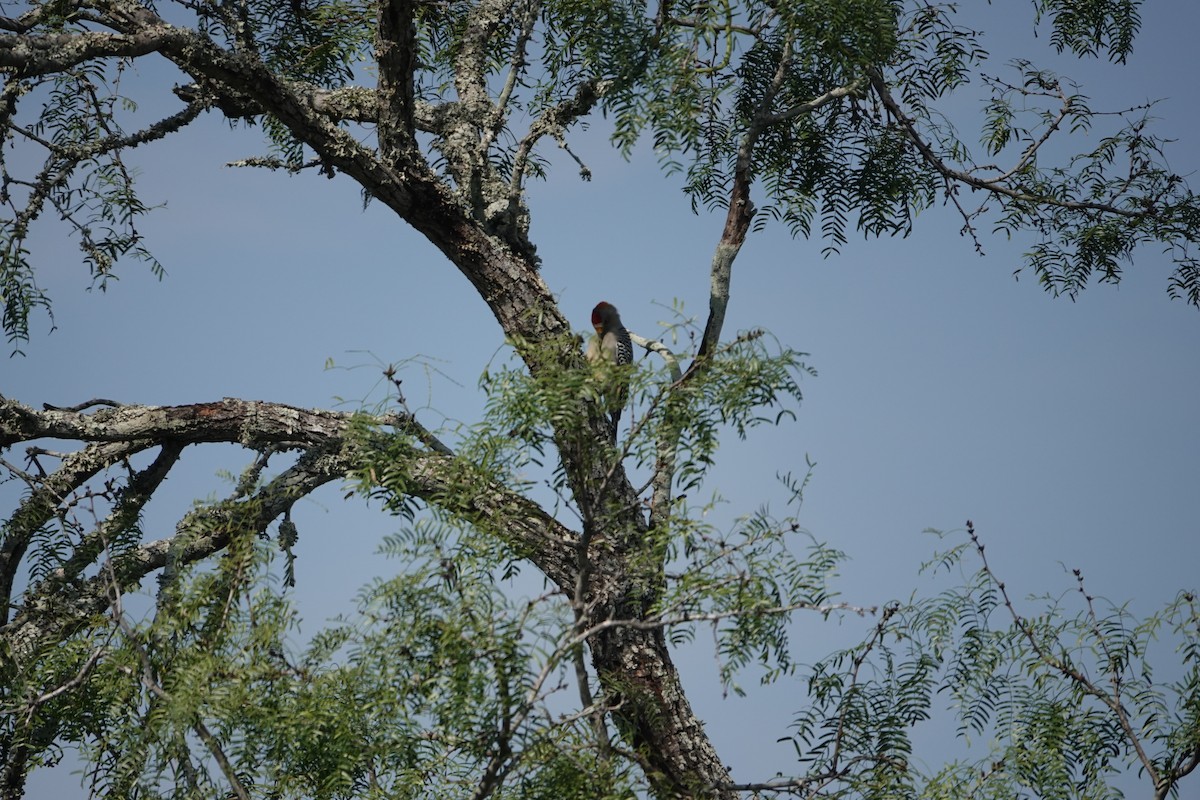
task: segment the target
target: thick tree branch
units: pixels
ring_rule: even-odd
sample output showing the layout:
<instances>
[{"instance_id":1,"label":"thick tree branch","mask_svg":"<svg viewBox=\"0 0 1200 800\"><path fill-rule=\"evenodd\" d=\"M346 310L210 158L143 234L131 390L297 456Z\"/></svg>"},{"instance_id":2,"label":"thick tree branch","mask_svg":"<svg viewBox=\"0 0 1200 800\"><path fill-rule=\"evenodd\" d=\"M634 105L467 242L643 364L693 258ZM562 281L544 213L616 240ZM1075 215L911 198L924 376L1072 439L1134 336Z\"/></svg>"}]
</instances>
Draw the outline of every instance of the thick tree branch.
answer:
<instances>
[{"instance_id":1,"label":"thick tree branch","mask_svg":"<svg viewBox=\"0 0 1200 800\"><path fill-rule=\"evenodd\" d=\"M13 18L5 16L0 16L0 29L9 31L20 34L23 34L34 28L42 18L42 8L39 7L25 13L18 18Z\"/></svg>"},{"instance_id":2,"label":"thick tree branch","mask_svg":"<svg viewBox=\"0 0 1200 800\"><path fill-rule=\"evenodd\" d=\"M144 406L130 405L102 409L89 414L57 410L35 411L15 401L0 398L0 448L22 441L46 438L103 442L125 442L147 440L173 440L191 444L207 442L238 442L251 447L266 445L320 445L341 437L357 415L353 413L304 409L280 404L232 399L181 406ZM388 414L375 418L376 423L417 433L417 423L406 415Z\"/></svg>"},{"instance_id":3,"label":"thick tree branch","mask_svg":"<svg viewBox=\"0 0 1200 800\"><path fill-rule=\"evenodd\" d=\"M710 270L710 291L709 312L698 353L692 369L701 363L718 345L729 300L732 266L746 238L754 213L754 207L750 199L750 190L753 180L753 160L758 140L773 118L771 110L791 66L793 43L790 34L784 42L775 72L741 138L737 153L724 228L713 255Z\"/></svg>"},{"instance_id":4,"label":"thick tree branch","mask_svg":"<svg viewBox=\"0 0 1200 800\"><path fill-rule=\"evenodd\" d=\"M582 368L582 360L575 348L537 346L550 341L568 343L571 330L538 272L533 248L518 237L498 238L490 233L488 224L462 205L455 192L424 163L408 162L402 168L387 164L314 107L304 86L282 80L252 53L223 50L201 34L157 24L146 26L147 48L156 49L207 87L220 87L220 94L246 98L288 127L294 136L311 146L330 167L348 173L371 196L387 205L437 246L462 271L489 306L508 338L520 345L521 354L535 373L541 369L540 360L549 358L574 368ZM481 27L474 50L465 46L460 65L465 79L461 87L469 98L482 89L471 75L485 67L482 32L494 29L509 3L484 3L471 18ZM458 103L456 114L445 114L446 128L470 135L472 151L477 145L481 122L491 111L490 103L479 106L479 117L469 113L470 103ZM132 46L119 37L119 46L104 38L109 50L127 50ZM140 9L138 19L155 18L150 10ZM582 478L577 474L571 482L579 489Z\"/></svg>"},{"instance_id":5,"label":"thick tree branch","mask_svg":"<svg viewBox=\"0 0 1200 800\"><path fill-rule=\"evenodd\" d=\"M415 17L416 4L410 0L380 0L377 14L378 100L378 136L380 152L385 162L395 166L416 154L414 111L414 76L417 54Z\"/></svg>"},{"instance_id":6,"label":"thick tree branch","mask_svg":"<svg viewBox=\"0 0 1200 800\"><path fill-rule=\"evenodd\" d=\"M107 57L137 57L161 50L169 40L184 34L165 25L156 25L132 35L102 32L62 33L35 35L26 33L0 34L0 67L10 69L25 77L62 72L90 60Z\"/></svg>"},{"instance_id":7,"label":"thick tree branch","mask_svg":"<svg viewBox=\"0 0 1200 800\"><path fill-rule=\"evenodd\" d=\"M410 467L408 488L412 495L464 518L506 542L516 550L526 555L548 578L565 591L572 587L576 570L575 549L578 534L557 521L536 503L499 485L480 480L475 476L464 486L461 463L443 455L429 454L416 457Z\"/></svg>"},{"instance_id":8,"label":"thick tree branch","mask_svg":"<svg viewBox=\"0 0 1200 800\"><path fill-rule=\"evenodd\" d=\"M3 545L3 575L8 592L33 532L46 522L63 500L101 470L141 450L162 442L165 450L156 463L135 477L125 496L132 503L160 482L184 444L221 443L305 449L301 459L248 499L226 501L213 508L191 512L179 523L177 535L146 544L119 558L113 568L125 589L172 561L182 565L212 555L224 547L232 530L263 531L298 499L326 483L368 467L371 455L348 436L357 415L340 412L308 411L285 405L233 400L179 407L129 406L102 409L91 414L60 410L34 411L14 401L0 398L0 443L47 438L94 440L87 448L66 458L63 465L29 496L9 522L10 534ZM576 535L527 498L480 478L433 440L433 452L414 449L409 457L407 493L489 530L527 556L560 588L573 585ZM79 625L104 602L104 584L85 583L68 592L85 564L74 559L26 594L24 609L13 622L10 635L21 640L31 628L61 634L65 624L52 622L64 602L73 602L76 610L65 615ZM390 414L370 419L373 425L397 427L423 442L433 438L407 414Z\"/></svg>"}]
</instances>

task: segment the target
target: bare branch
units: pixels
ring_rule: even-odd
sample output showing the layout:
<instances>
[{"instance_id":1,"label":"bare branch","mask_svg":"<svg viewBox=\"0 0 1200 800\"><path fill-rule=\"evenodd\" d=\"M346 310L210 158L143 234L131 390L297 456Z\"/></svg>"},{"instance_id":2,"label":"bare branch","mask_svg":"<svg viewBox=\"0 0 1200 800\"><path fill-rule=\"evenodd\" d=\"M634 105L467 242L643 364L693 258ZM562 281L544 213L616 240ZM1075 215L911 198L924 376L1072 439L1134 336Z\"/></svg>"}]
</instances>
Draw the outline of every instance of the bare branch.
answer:
<instances>
[{"instance_id":1,"label":"bare branch","mask_svg":"<svg viewBox=\"0 0 1200 800\"><path fill-rule=\"evenodd\" d=\"M119 407L123 405L122 403L101 398L96 398L70 406L63 407L57 406L47 403L43 403L43 409L49 411L57 411L78 412L90 407L97 406Z\"/></svg>"},{"instance_id":2,"label":"bare branch","mask_svg":"<svg viewBox=\"0 0 1200 800\"><path fill-rule=\"evenodd\" d=\"M527 0L520 31L511 56L508 74L492 110L491 119L481 141L481 151L485 154L503 127L508 115L508 108L514 91L527 66L526 56L528 47L538 16L540 5L539 0Z\"/></svg>"},{"instance_id":3,"label":"bare branch","mask_svg":"<svg viewBox=\"0 0 1200 800\"><path fill-rule=\"evenodd\" d=\"M1063 122L1073 114L1077 112L1073 98L1068 96L1058 83L1055 84L1056 95L1060 102L1060 109L1038 138L1031 140L1016 162L1010 169L996 177L989 179L994 182L1005 181L1020 173L1033 163L1036 156L1041 147L1059 130ZM1024 94L1029 92L1025 89L1020 89ZM1016 91L1018 87L1008 87Z\"/></svg>"},{"instance_id":4,"label":"bare branch","mask_svg":"<svg viewBox=\"0 0 1200 800\"><path fill-rule=\"evenodd\" d=\"M672 501L671 487L674 479L676 467L678 436L664 430L656 444L656 459L651 481L652 491L650 509L650 527L655 530L665 530L669 520ZM670 396L682 381L683 377L677 358L672 351L659 341L651 340L630 332L630 337L634 343L660 355L668 366L672 384L663 388L661 393L655 397L654 403L670 402ZM643 419L649 419L649 410Z\"/></svg>"},{"instance_id":5,"label":"bare branch","mask_svg":"<svg viewBox=\"0 0 1200 800\"><path fill-rule=\"evenodd\" d=\"M92 653L72 678L64 682L53 689L43 693L31 701L25 711L25 723L28 724L38 707L61 695L74 690L84 683L106 651L106 645L94 649Z\"/></svg>"},{"instance_id":6,"label":"bare branch","mask_svg":"<svg viewBox=\"0 0 1200 800\"><path fill-rule=\"evenodd\" d=\"M252 496L240 501L227 501L192 511L179 522L174 536L153 541L115 557L110 568L115 582L123 591L135 586L146 576L172 562L182 566L208 557L225 548L234 532L262 532L300 497L331 481L341 478L349 468L347 462L334 454L314 449ZM43 643L58 640L76 630L108 606L112 583L106 574L82 581L64 582L51 577L25 591L23 606L6 630L18 664Z\"/></svg>"},{"instance_id":7,"label":"bare branch","mask_svg":"<svg viewBox=\"0 0 1200 800\"><path fill-rule=\"evenodd\" d=\"M576 635L587 628L588 601L591 585L593 565L589 552L595 525L584 525L576 543L576 572L574 589L571 600ZM612 747L608 734L605 714L602 708L596 707L590 684L590 677L586 667L584 645L581 640L572 650L576 681L582 708L593 709L590 718L601 760L606 760L611 757Z\"/></svg>"},{"instance_id":8,"label":"bare branch","mask_svg":"<svg viewBox=\"0 0 1200 800\"><path fill-rule=\"evenodd\" d=\"M573 123L590 113L609 88L610 83L598 78L582 82L577 88L573 96L546 110L542 113L519 143L514 158L508 189L509 211L515 213L520 201L529 157L538 141L545 136L561 137L562 133Z\"/></svg>"},{"instance_id":9,"label":"bare branch","mask_svg":"<svg viewBox=\"0 0 1200 800\"><path fill-rule=\"evenodd\" d=\"M165 479L173 466L177 463L184 448L182 443L168 442L163 444L157 457L149 466L133 475L121 495L120 500L101 524L82 539L68 559L49 576L50 581L62 583L73 581L90 566L108 543L116 540L118 536L135 522L145 505Z\"/></svg>"}]
</instances>

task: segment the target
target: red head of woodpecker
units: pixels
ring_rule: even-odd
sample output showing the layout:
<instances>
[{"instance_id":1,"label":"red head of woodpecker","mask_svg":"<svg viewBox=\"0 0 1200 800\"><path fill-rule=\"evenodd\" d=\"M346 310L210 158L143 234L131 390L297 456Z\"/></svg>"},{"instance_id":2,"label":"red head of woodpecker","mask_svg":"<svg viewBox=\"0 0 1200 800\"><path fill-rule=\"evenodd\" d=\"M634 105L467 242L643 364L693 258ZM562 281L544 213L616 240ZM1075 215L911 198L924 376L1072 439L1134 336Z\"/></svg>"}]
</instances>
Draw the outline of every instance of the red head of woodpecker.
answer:
<instances>
[{"instance_id":1,"label":"red head of woodpecker","mask_svg":"<svg viewBox=\"0 0 1200 800\"><path fill-rule=\"evenodd\" d=\"M629 334L623 325L617 309L609 303L602 301L596 305L592 312L591 319L597 337L592 341L594 346L589 346L588 357L593 362L602 357L611 364L624 365L632 362L633 350Z\"/></svg>"},{"instance_id":2,"label":"red head of woodpecker","mask_svg":"<svg viewBox=\"0 0 1200 800\"><path fill-rule=\"evenodd\" d=\"M628 332L622 324L618 311L612 304L602 301L595 306L590 319L597 334L589 342L586 355L587 359L594 364L604 363L621 366L633 363L633 346ZM607 400L611 418L614 440L622 409L625 403L629 387L622 382Z\"/></svg>"}]
</instances>

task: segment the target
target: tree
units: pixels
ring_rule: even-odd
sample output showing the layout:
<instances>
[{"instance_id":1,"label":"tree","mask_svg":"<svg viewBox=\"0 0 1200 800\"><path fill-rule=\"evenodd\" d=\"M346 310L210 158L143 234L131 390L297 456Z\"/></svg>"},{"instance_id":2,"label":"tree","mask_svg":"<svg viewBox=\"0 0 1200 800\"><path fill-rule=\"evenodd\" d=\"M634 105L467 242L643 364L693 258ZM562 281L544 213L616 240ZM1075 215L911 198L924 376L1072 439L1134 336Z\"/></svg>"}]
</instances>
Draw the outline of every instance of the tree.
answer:
<instances>
[{"instance_id":1,"label":"tree","mask_svg":"<svg viewBox=\"0 0 1200 800\"><path fill-rule=\"evenodd\" d=\"M667 642L703 620L719 621L725 672L761 659L768 672L792 670L785 619L798 608L838 613L825 582L839 556L820 544L793 554L796 519L754 514L732 536L709 528L687 496L702 482L724 425L738 433L791 412L802 359L758 332L722 338L733 263L753 226L773 220L839 248L852 224L869 236L908 232L916 212L942 200L958 207L969 235L986 218L1002 231L1036 233L1028 267L1051 292L1075 295L1091 280L1118 281L1139 244L1162 243L1176 256L1169 291L1200 306L1200 277L1187 247L1197 239L1195 197L1167 167L1140 109L1103 117L1056 75L1021 63L1016 80L993 79L979 160L938 115L937 104L977 73L985 54L951 7L883 2L715 5L471 2L178 4L158 10L127 2L31 5L3 22L5 158L4 326L16 348L28 337L30 314L49 307L25 244L32 225L49 209L77 240L101 286L123 256L153 259L136 228L143 207L122 157L211 113L265 130L272 152L242 165L347 178L434 244L484 299L519 361L486 375L490 413L451 447L417 421L397 387L392 408L346 414L237 399L164 408L93 403L36 411L6 398L0 411L0 445L61 438L84 444L47 473L7 465L29 488L6 522L0 575L6 600L3 787L19 797L28 770L75 741L89 749L97 789L112 796L178 792L339 796L414 794L435 784L454 794L617 796L643 784L659 797L739 793L680 687ZM814 669L812 716L800 719L795 742L810 769L776 788L887 797L923 791L907 762L906 728L925 713L940 667L962 665L954 688L973 731L1036 723L1058 735L1027 758L1014 750L979 780L982 793L1008 782L1040 787L1099 777L1130 751L1163 797L1196 765L1196 610L1185 595L1162 616L1187 646L1178 687L1129 680L1145 651L1143 631L1118 640L1119 613L1087 607L1073 625L1018 615L994 637L987 622L1005 588L984 566L970 592L939 603L885 609L867 643ZM642 410L614 450L604 408L572 330L539 272L525 183L543 173L538 147L603 112L624 152L649 135L668 169L681 173L694 204L723 209L726 220L712 259L709 318L686 355L649 341L662 367L630 376ZM285 554L296 534L289 509L317 486L345 479L412 524L390 546L409 560L405 574L368 591L365 626L328 630L299 659L286 645L289 610L271 580L269 528ZM184 515L172 537L146 542L138 519L190 444L237 443L258 453L229 496ZM1038 2L1058 50L1124 60L1138 27L1135 4ZM131 129L120 76L141 62L182 107L159 121ZM551 587L546 597L516 606L496 589L495 576L531 564ZM1047 141L1116 119L1098 148L1050 166ZM159 576L152 621L138 627L126 612L127 595L149 575ZM1059 650L1075 633L1101 654L1096 673L1075 669ZM524 475L544 462L555 500L538 503ZM573 676L579 704L566 712L554 705L564 669ZM982 656L1029 667L1028 684L995 669ZM1046 764L1046 752L1111 754L1091 761ZM924 788L962 786L966 767L949 768ZM1139 719L1163 730L1128 723L1123 692L1133 692ZM881 679L862 683L863 665L882 652ZM573 531L548 502L571 509L580 522ZM898 637L914 646L900 657L886 646ZM960 650L948 644L947 631L966 630ZM1111 695L1091 674L1115 676Z\"/></svg>"}]
</instances>

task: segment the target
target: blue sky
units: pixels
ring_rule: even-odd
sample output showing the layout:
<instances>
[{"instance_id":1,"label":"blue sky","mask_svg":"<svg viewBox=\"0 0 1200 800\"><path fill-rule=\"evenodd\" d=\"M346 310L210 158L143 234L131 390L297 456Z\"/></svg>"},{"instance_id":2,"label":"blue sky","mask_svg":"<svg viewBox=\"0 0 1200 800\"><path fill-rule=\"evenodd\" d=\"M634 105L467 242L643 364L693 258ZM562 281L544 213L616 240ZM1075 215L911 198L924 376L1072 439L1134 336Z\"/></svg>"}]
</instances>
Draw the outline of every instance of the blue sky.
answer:
<instances>
[{"instance_id":1,"label":"blue sky","mask_svg":"<svg viewBox=\"0 0 1200 800\"><path fill-rule=\"evenodd\" d=\"M777 227L752 235L736 263L727 332L760 326L808 356L820 376L804 380L805 400L796 423L724 445L711 486L727 498L730 518L783 498L773 481L777 471L802 471L806 455L818 463L800 518L808 531L851 555L838 587L847 602L873 605L914 591L917 566L939 545L923 528L954 528L974 519L995 567L1016 596L1073 589L1068 568L1081 568L1093 592L1147 613L1183 588L1199 588L1200 396L1200 311L1166 297L1169 260L1154 248L1142 249L1119 287L1093 286L1074 303L1044 294L1030 275L1013 280L1024 242L985 236L983 258L958 232L961 222L940 206L922 213L910 238L850 243L840 255L824 259L820 240L794 240ZM0 392L28 403L69 405L95 396L133 403L188 403L232 396L310 406L355 408L364 397L380 398L376 363L421 357L437 368L404 372L409 399L429 424L476 419L483 402L475 382L502 345L502 334L468 283L432 248L376 204L366 207L350 181L229 169L223 163L261 153L256 131L236 131L212 117L170 141L136 152L145 201L167 204L141 225L169 275L159 283L139 263L125 263L107 293L91 292L75 247L44 223L34 250L42 283L55 300L56 331L37 328L24 356L0 363ZM599 124L573 145L595 176L585 184L563 157L548 181L532 188L533 231L548 282L581 332L596 300L616 303L630 329L652 337L675 299L697 316L706 309L709 260L722 220L692 213L675 179L664 177L645 148L628 164L609 148ZM1194 78L1200 7L1159 1L1143 9L1144 30L1128 66L1059 61L1098 106L1122 107L1161 97L1158 133L1180 140L1169 152L1174 170L1200 183L1200 90ZM395 521L343 501L336 486L299 509L298 602L309 626L348 609L359 585L400 568L372 554ZM793 767L788 749L774 744L800 697L794 684L722 701L711 654L690 650L679 655L693 701L739 780L761 779ZM240 469L246 459L225 451L193 458L151 517L163 536L192 499L224 491L215 469ZM996 73L1010 57L1043 57L1048 37L1028 38L1028 3L978 8ZM800 621L798 646L814 658L864 623ZM30 797L41 787L76 786L75 778L35 776ZM974 111L964 99L955 113Z\"/></svg>"}]
</instances>

